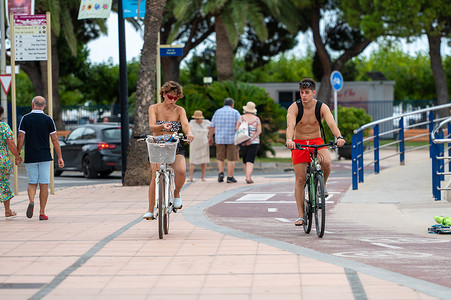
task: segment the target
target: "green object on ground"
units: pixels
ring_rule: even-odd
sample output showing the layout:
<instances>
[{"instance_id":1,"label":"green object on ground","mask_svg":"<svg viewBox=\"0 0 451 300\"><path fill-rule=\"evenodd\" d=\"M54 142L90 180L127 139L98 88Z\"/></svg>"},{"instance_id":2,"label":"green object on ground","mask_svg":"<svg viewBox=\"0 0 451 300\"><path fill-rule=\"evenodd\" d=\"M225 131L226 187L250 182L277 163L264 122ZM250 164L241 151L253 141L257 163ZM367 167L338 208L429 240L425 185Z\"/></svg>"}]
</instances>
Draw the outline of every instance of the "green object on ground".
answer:
<instances>
[{"instance_id":1,"label":"green object on ground","mask_svg":"<svg viewBox=\"0 0 451 300\"><path fill-rule=\"evenodd\" d=\"M439 224L441 224L445 226L451 226L451 217L435 216L434 215L434 220Z\"/></svg>"}]
</instances>

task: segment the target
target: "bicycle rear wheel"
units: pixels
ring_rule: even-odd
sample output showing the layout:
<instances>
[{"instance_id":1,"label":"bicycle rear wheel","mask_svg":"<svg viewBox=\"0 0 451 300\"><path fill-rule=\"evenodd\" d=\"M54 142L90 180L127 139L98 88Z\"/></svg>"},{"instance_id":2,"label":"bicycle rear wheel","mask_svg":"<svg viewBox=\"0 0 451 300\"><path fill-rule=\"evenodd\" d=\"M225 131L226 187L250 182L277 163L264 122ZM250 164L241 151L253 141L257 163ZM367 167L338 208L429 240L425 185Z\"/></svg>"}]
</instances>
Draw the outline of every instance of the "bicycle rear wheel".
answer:
<instances>
[{"instance_id":1,"label":"bicycle rear wheel","mask_svg":"<svg viewBox=\"0 0 451 300\"><path fill-rule=\"evenodd\" d=\"M323 237L325 228L325 219L326 205L325 200L324 183L324 179L322 175L323 174L317 174L315 180L316 201L314 209L316 230L318 237Z\"/></svg>"},{"instance_id":2,"label":"bicycle rear wheel","mask_svg":"<svg viewBox=\"0 0 451 300\"><path fill-rule=\"evenodd\" d=\"M309 234L311 230L312 224L312 219L311 200L310 202L311 195L311 191L310 187L309 180L306 180L306 183L304 187L304 214L305 223L306 223L303 227L305 233ZM308 193L305 193L306 189Z\"/></svg>"},{"instance_id":3,"label":"bicycle rear wheel","mask_svg":"<svg viewBox=\"0 0 451 300\"><path fill-rule=\"evenodd\" d=\"M165 200L165 187L166 183L164 174L160 174L159 177L159 183L158 190L159 188L158 207L158 226L159 238L163 240L163 235L164 217L166 209L165 206L166 201Z\"/></svg>"}]
</instances>

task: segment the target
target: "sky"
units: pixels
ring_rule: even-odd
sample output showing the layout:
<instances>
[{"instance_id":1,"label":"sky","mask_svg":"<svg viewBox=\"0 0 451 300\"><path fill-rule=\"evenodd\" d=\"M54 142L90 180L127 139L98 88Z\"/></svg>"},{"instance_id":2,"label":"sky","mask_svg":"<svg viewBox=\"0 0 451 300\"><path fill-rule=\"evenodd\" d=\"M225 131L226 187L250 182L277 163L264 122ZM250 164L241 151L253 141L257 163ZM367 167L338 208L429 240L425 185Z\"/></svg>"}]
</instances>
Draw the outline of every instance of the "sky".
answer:
<instances>
[{"instance_id":1,"label":"sky","mask_svg":"<svg viewBox=\"0 0 451 300\"><path fill-rule=\"evenodd\" d=\"M90 59L92 63L99 63L106 62L111 58L114 64L119 64L118 35L118 21L117 14L112 12L107 20L108 32L108 36L103 36L87 44L90 50L89 60ZM127 61L139 56L143 45L143 40L140 32L138 32L127 22L125 22L126 34L126 53ZM419 51L424 52L428 52L428 45L427 38L423 37L410 44L403 42L402 46L404 50L409 52L411 55L415 55ZM311 49L313 49L311 34L299 35L299 45L309 44ZM442 39L442 56L447 55L451 55L451 49L446 42ZM368 55L377 48L377 43L373 42L363 53L363 55ZM303 55L306 50L305 45L302 50L300 46L299 48L291 51Z\"/></svg>"}]
</instances>

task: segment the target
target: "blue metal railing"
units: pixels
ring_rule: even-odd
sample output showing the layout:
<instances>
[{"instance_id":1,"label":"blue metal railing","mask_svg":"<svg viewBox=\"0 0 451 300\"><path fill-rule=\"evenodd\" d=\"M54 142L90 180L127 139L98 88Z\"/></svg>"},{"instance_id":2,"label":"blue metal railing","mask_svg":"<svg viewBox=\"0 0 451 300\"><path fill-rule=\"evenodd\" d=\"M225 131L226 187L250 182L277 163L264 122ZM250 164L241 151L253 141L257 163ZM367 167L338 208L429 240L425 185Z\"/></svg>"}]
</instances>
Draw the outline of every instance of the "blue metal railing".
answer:
<instances>
[{"instance_id":1,"label":"blue metal railing","mask_svg":"<svg viewBox=\"0 0 451 300\"><path fill-rule=\"evenodd\" d=\"M434 124L439 122L446 118L438 118L434 119L434 112L440 110L451 108L451 103L418 110L392 117L389 117L366 124L355 130L352 139L352 189L357 191L359 182L364 182L364 176L365 166L374 165L374 173L380 173L380 161L395 156L399 156L401 165L405 165L405 152L417 150L430 147L433 142L429 136L429 144L410 148L406 151L405 141L428 136L433 130ZM409 129L419 128L428 126L428 132L405 138L405 131ZM397 151L393 154L388 155L384 157L380 157L380 150L394 145L397 145ZM423 122L426 118L420 118L420 122L409 124L408 120L412 120L412 116L417 115L427 114L427 120ZM374 152L374 159L364 165L364 154ZM381 146L379 140L384 139L391 138L394 137L394 141L385 144ZM363 138L363 131L373 129L373 135ZM394 128L386 131L379 130L382 126L385 128L390 127ZM371 148L364 151L364 143ZM391 126L386 126L387 122ZM370 144L372 141L372 148Z\"/></svg>"},{"instance_id":2,"label":"blue metal railing","mask_svg":"<svg viewBox=\"0 0 451 300\"><path fill-rule=\"evenodd\" d=\"M451 140L451 118L447 118L435 127L432 131L430 137L432 142L430 150L430 155L432 159L432 189L433 195L435 200L441 200L441 190L451 190L450 187L441 188L441 181L445 181L445 175L451 175L451 146L450 148ZM446 137L442 128L447 124L447 132ZM445 169L445 161L448 161L448 165L447 172ZM445 156L445 152L447 149L447 156ZM447 147L444 145L447 144Z\"/></svg>"}]
</instances>

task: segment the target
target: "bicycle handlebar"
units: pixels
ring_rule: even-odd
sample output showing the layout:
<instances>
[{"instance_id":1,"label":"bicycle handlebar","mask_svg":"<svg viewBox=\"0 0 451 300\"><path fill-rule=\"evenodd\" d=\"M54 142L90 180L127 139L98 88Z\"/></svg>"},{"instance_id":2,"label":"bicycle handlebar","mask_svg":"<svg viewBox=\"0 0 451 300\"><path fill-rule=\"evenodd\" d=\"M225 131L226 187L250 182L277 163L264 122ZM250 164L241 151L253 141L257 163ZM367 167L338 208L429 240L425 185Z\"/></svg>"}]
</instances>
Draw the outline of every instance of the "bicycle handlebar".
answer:
<instances>
[{"instance_id":1,"label":"bicycle handlebar","mask_svg":"<svg viewBox=\"0 0 451 300\"><path fill-rule=\"evenodd\" d=\"M167 135L167 136L171 136L165 141L161 141L164 142L177 142L179 141L190 142L189 140L185 138L185 136L181 133L179 133L175 132L175 133L171 135ZM134 139L141 140L146 140L147 138L154 139L156 139L155 140L159 138L161 139L165 136L155 136L143 134L135 136L133 136Z\"/></svg>"},{"instance_id":2,"label":"bicycle handlebar","mask_svg":"<svg viewBox=\"0 0 451 300\"><path fill-rule=\"evenodd\" d=\"M333 148L331 149L337 148L337 144L334 142L330 142L326 144L309 145L305 145L297 143L295 145L297 150L308 150L305 148L309 148L318 149L324 147L328 147Z\"/></svg>"}]
</instances>

